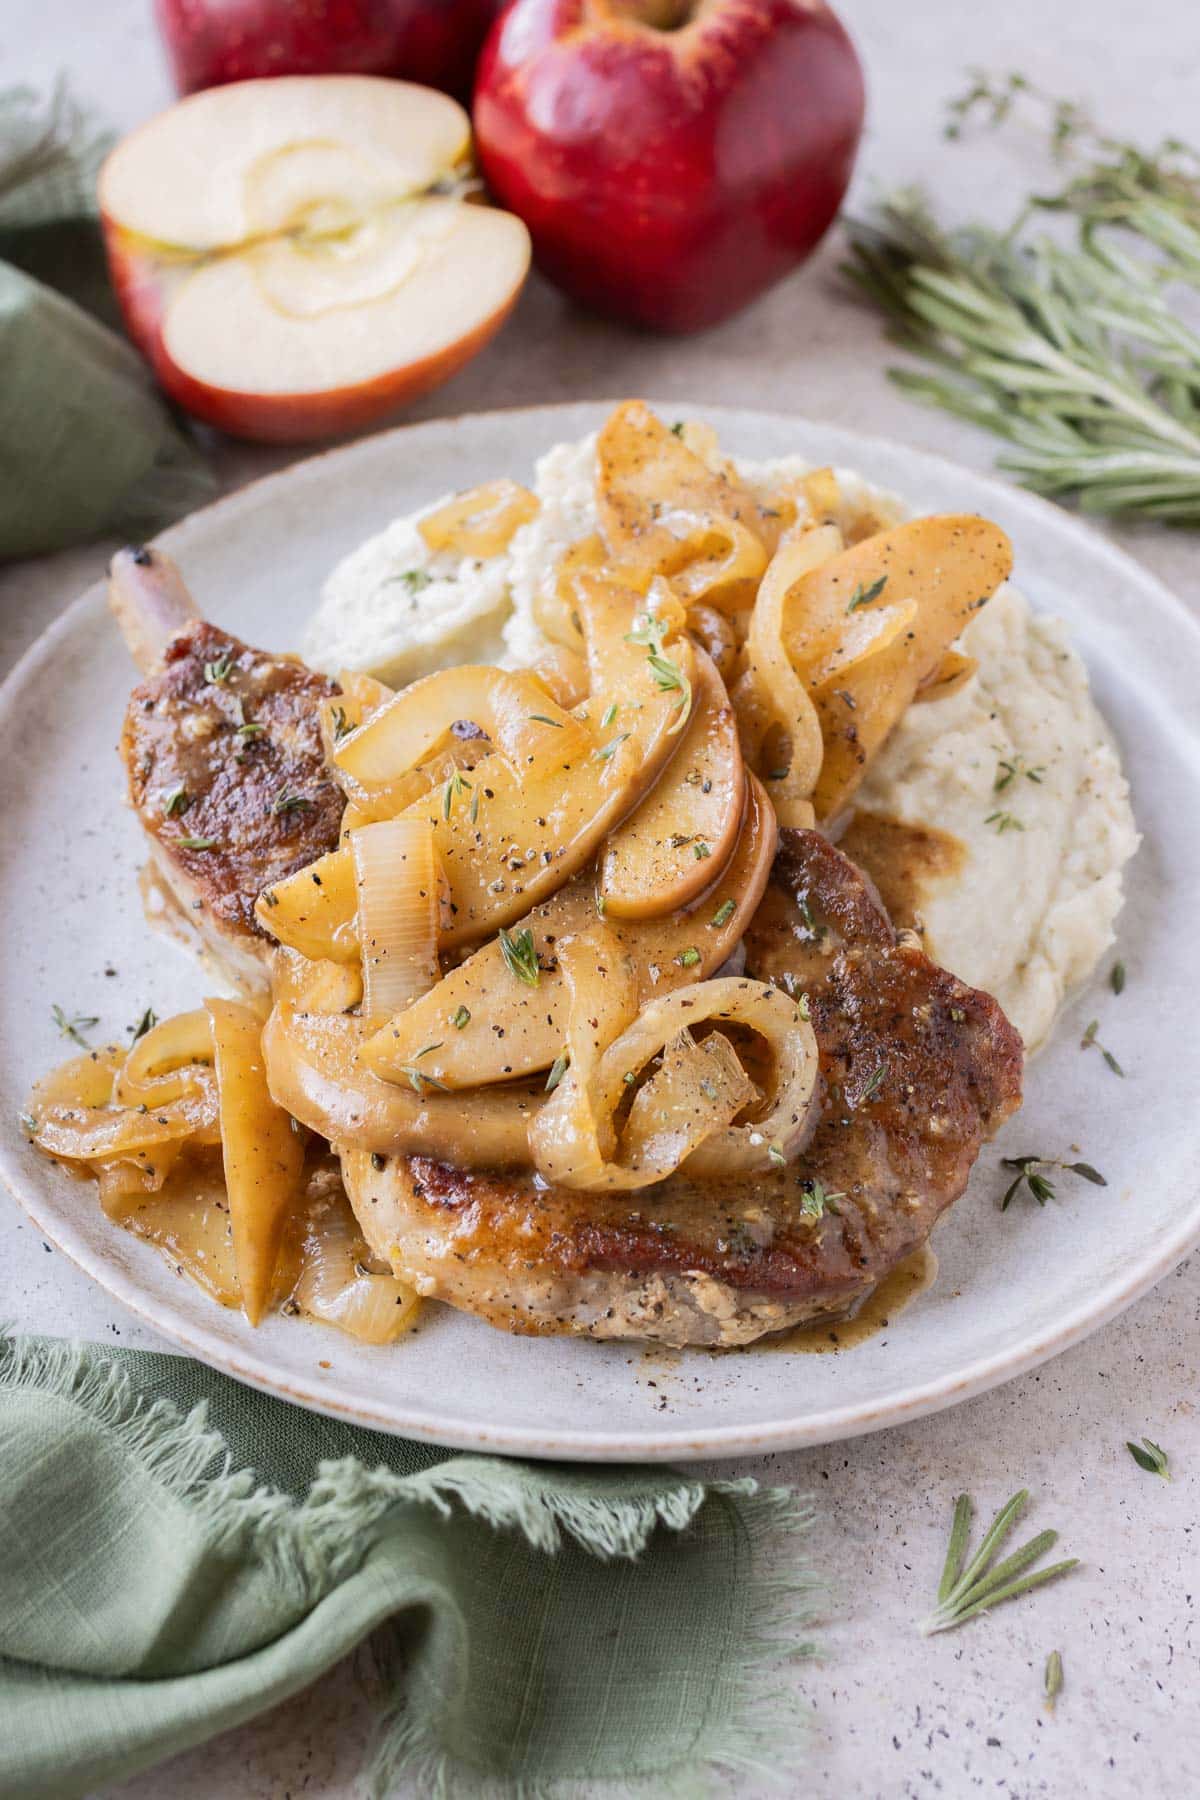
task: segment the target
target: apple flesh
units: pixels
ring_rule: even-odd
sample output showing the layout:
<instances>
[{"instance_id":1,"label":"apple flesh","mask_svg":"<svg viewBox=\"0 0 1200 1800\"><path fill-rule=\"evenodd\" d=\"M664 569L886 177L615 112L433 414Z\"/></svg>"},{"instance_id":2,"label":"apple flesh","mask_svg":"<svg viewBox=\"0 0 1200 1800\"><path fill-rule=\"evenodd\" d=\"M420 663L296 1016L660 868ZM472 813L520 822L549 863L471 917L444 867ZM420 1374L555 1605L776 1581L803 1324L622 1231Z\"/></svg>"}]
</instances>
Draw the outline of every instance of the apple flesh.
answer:
<instances>
[{"instance_id":1,"label":"apple flesh","mask_svg":"<svg viewBox=\"0 0 1200 1800\"><path fill-rule=\"evenodd\" d=\"M529 234L514 216L463 200L456 191L470 154L469 120L456 102L429 89L371 77L331 76L242 82L187 98L123 140L106 160L98 179L101 222L112 278L130 334L151 362L162 387L192 414L235 435L266 441L305 441L359 429L446 380L486 343L510 312L528 270Z\"/></svg>"},{"instance_id":2,"label":"apple flesh","mask_svg":"<svg viewBox=\"0 0 1200 1800\"><path fill-rule=\"evenodd\" d=\"M836 214L850 177L863 119L864 95L859 60L841 24L821 0L515 0L494 26L480 59L473 112L480 165L497 200L524 219L531 232L537 265L562 290L601 312L653 329L684 332L711 326L735 312L809 256Z\"/></svg>"},{"instance_id":3,"label":"apple flesh","mask_svg":"<svg viewBox=\"0 0 1200 1800\"><path fill-rule=\"evenodd\" d=\"M502 0L155 0L155 13L178 91L183 94L244 79L303 74L356 73L401 77L467 99L478 53Z\"/></svg>"}]
</instances>

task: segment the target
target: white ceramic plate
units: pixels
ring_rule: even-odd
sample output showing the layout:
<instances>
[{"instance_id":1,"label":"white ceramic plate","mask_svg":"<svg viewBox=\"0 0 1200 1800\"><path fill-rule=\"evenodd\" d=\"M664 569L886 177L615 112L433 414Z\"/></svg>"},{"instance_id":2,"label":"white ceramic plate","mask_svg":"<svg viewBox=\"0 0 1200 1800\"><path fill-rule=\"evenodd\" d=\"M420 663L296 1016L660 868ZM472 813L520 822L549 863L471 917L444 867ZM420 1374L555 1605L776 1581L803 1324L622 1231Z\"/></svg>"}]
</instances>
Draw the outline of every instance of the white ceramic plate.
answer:
<instances>
[{"instance_id":1,"label":"white ceramic plate","mask_svg":"<svg viewBox=\"0 0 1200 1800\"><path fill-rule=\"evenodd\" d=\"M0 1172L41 1230L122 1302L192 1353L248 1382L332 1414L439 1443L548 1457L678 1459L797 1447L877 1429L965 1399L1061 1351L1113 1316L1163 1276L1200 1237L1200 1185L1196 1173L1200 1038L1194 1019L1199 980L1200 632L1175 599L1099 537L1045 503L894 445L782 416L699 407L734 452L760 457L793 452L855 468L923 510L981 511L1013 536L1019 581L1036 606L1064 615L1089 666L1098 700L1121 740L1145 843L1131 871L1119 942L1129 984L1118 1001L1102 983L1066 1011L1050 1049L1030 1068L1025 1109L981 1158L970 1187L938 1231L939 1281L877 1337L838 1355L655 1353L625 1346L509 1337L447 1308L429 1307L417 1334L388 1349L361 1347L329 1330L275 1317L256 1330L214 1306L153 1251L106 1223L87 1189L41 1160L15 1123L31 1081L66 1051L49 1015L52 1002L102 1018L102 1031L120 1035L151 1001L160 1015L198 1001L201 973L143 924L134 878L142 855L114 747L132 671L96 586L36 644L0 693L0 919ZM606 407L574 406L477 416L397 430L311 460L227 498L164 535L205 612L254 644L292 648L328 569L348 550L399 512L501 472L521 478L544 449L596 426ZM1108 1176L1106 1189L1065 1178L1053 1204L997 1210L1001 1155L1083 1155ZM1129 1074L1123 1082L1078 1048L1084 1021L1102 1010L1104 1032Z\"/></svg>"}]
</instances>

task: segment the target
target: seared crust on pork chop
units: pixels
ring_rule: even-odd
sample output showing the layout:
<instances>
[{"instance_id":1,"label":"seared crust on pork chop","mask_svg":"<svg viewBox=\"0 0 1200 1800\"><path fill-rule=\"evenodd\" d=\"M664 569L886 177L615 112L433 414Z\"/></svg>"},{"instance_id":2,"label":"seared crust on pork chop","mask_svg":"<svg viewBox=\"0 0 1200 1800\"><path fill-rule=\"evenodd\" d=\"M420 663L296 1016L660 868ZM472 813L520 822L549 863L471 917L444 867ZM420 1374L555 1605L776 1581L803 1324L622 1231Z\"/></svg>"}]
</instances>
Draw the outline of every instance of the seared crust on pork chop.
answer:
<instances>
[{"instance_id":1,"label":"seared crust on pork chop","mask_svg":"<svg viewBox=\"0 0 1200 1800\"><path fill-rule=\"evenodd\" d=\"M807 998L820 1056L820 1109L814 1134L797 1163L751 1180L699 1183L677 1176L634 1194L581 1192L542 1185L529 1171L465 1172L418 1155L381 1160L361 1151L342 1155L347 1192L373 1250L422 1291L521 1333L653 1338L672 1344L736 1345L801 1322L851 1311L894 1266L924 1242L938 1217L962 1192L980 1148L1020 1102L1023 1053L1019 1037L991 996L969 988L897 936L867 879L817 832L784 830L768 891L746 938L748 973Z\"/></svg>"},{"instance_id":2,"label":"seared crust on pork chop","mask_svg":"<svg viewBox=\"0 0 1200 1800\"><path fill-rule=\"evenodd\" d=\"M218 958L243 980L266 980L260 961L270 942L254 917L254 902L263 889L337 846L344 796L325 770L318 716L318 701L340 690L293 658L272 656L249 647L207 622L195 621L166 645L161 670L132 691L119 746L128 774L129 796L149 837L158 870Z\"/></svg>"}]
</instances>

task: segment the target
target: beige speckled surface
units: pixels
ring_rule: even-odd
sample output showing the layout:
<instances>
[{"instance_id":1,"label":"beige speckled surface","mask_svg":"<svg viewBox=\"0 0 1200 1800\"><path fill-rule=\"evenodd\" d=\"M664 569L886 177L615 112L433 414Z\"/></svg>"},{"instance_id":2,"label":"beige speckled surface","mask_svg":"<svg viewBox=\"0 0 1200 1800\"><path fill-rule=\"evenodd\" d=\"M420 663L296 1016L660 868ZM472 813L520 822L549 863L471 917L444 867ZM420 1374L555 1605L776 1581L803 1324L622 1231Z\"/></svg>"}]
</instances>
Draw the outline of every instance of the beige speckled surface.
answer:
<instances>
[{"instance_id":1,"label":"beige speckled surface","mask_svg":"<svg viewBox=\"0 0 1200 1800\"><path fill-rule=\"evenodd\" d=\"M1007 1798L1200 1791L1196 1606L1197 1377L1200 1259L1194 1259L1104 1332L1040 1371L956 1410L891 1433L744 1467L815 1492L820 1515L811 1550L839 1593L827 1611L824 1663L795 1678L797 1705L814 1714L813 1765L791 1791L854 1797L996 1794ZM937 109L968 63L1020 68L1055 90L1089 97L1111 127L1146 134L1190 129L1200 80L1200 34L1185 0L1146 0L1134 11L1111 0L1013 0L1002 10L943 1L843 0L872 77L872 126L863 161L863 182L930 178L950 202L1005 209L1004 196L1043 176L1031 141L944 152ZM990 444L957 423L910 406L889 388L875 321L835 303L835 245L804 274L713 335L677 344L630 336L580 315L535 283L512 325L487 355L414 416L638 390L797 411L912 442L982 468L990 465ZM285 1709L119 1789L122 1800L247 1800L289 1794L348 1800L366 1720L353 1678L344 1668ZM952 1496L965 1488L989 1509L1024 1482L1035 1494L1034 1525L1056 1524L1087 1567L1067 1583L955 1634L922 1643L911 1630L936 1582ZM39 0L0 48L0 80L48 80L61 66L120 123L133 124L168 98L145 0ZM19 1325L152 1342L7 1207L0 1209L0 1300ZM0 671L102 569L105 545L0 575ZM1119 538L1193 605L1200 605L1196 540L1136 529ZM1170 1450L1177 1476L1169 1486L1137 1471L1122 1441L1145 1430ZM1060 1647L1067 1677L1056 1715L1047 1717L1039 1701L1044 1656ZM285 459L232 447L220 459L229 487Z\"/></svg>"}]
</instances>

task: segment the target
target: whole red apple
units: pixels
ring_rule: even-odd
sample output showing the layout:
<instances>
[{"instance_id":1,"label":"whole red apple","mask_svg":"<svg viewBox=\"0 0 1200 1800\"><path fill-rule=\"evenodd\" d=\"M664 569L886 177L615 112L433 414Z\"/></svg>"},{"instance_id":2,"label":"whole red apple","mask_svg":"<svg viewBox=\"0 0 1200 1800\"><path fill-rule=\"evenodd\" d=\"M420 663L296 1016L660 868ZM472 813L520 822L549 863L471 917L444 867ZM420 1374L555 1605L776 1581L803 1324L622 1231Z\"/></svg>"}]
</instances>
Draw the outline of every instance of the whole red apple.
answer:
<instances>
[{"instance_id":1,"label":"whole red apple","mask_svg":"<svg viewBox=\"0 0 1200 1800\"><path fill-rule=\"evenodd\" d=\"M467 98L479 49L503 0L155 0L155 10L178 90L183 94L237 80L287 74L368 73L397 76Z\"/></svg>"},{"instance_id":2,"label":"whole red apple","mask_svg":"<svg viewBox=\"0 0 1200 1800\"><path fill-rule=\"evenodd\" d=\"M523 218L531 233L537 265L564 291L596 309L642 326L681 333L707 327L731 315L808 256L835 216L849 181L864 114L861 66L845 30L822 0L515 0L493 27L479 62L473 113L481 169L500 203Z\"/></svg>"}]
</instances>

